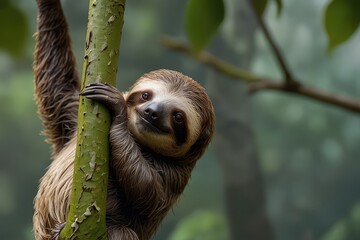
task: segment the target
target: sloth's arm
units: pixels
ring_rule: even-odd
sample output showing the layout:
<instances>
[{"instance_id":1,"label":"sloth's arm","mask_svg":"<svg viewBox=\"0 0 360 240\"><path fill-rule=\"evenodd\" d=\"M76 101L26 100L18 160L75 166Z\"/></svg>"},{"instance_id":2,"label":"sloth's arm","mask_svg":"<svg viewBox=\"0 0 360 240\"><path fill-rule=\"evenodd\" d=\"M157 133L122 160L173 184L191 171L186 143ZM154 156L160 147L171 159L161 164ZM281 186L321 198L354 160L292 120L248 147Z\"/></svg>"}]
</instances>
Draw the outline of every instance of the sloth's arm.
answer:
<instances>
[{"instance_id":1,"label":"sloth's arm","mask_svg":"<svg viewBox=\"0 0 360 240\"><path fill-rule=\"evenodd\" d=\"M163 189L160 177L156 170L152 168L147 160L143 156L139 148L132 137L127 127L127 110L126 103L123 96L117 89L106 84L92 84L86 88L81 94L88 98L99 102L103 104L109 109L112 114L113 118L110 134L110 138L112 161L112 167L115 172L117 179L127 198L135 209L141 210L141 213L148 213L152 211L152 207L154 207L154 203L159 203L163 197Z\"/></svg>"},{"instance_id":2,"label":"sloth's arm","mask_svg":"<svg viewBox=\"0 0 360 240\"><path fill-rule=\"evenodd\" d=\"M35 80L35 92L38 108L42 118L45 128L44 132L48 140L53 146L54 154L58 153L73 136L76 130L77 122L78 93L80 82L76 69L75 58L71 49L70 38L66 20L59 0L37 0L38 8L38 17L36 39L36 45L34 66Z\"/></svg>"}]
</instances>

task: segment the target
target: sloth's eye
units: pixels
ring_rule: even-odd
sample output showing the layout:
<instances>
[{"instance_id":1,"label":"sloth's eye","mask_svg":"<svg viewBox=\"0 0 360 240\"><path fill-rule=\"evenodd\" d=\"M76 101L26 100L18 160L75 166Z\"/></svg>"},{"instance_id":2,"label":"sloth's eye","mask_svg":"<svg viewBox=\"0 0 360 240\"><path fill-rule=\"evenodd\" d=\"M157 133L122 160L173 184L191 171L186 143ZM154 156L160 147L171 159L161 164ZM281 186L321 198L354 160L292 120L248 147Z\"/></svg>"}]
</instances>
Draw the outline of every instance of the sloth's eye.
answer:
<instances>
[{"instance_id":1,"label":"sloth's eye","mask_svg":"<svg viewBox=\"0 0 360 240\"><path fill-rule=\"evenodd\" d=\"M173 116L173 117L177 124L178 123L180 124L183 123L184 119L183 120L183 115L180 113L175 113Z\"/></svg>"},{"instance_id":2,"label":"sloth's eye","mask_svg":"<svg viewBox=\"0 0 360 240\"><path fill-rule=\"evenodd\" d=\"M142 100L146 101L149 100L150 96L151 95L147 92L144 92L144 94L143 92L141 96Z\"/></svg>"}]
</instances>

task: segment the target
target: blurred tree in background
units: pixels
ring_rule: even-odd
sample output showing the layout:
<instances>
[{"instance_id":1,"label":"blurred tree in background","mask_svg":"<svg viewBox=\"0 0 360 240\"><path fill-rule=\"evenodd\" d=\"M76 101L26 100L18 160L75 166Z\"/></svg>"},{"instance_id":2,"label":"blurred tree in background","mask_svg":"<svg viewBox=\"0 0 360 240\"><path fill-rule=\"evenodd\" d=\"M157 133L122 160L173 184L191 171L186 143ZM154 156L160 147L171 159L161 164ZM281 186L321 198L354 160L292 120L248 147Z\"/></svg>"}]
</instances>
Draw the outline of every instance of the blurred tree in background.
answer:
<instances>
[{"instance_id":1,"label":"blurred tree in background","mask_svg":"<svg viewBox=\"0 0 360 240\"><path fill-rule=\"evenodd\" d=\"M262 91L254 95L247 95L245 84L229 78L197 62L166 50L159 42L165 34L186 41L185 21L186 1L141 0L127 3L122 42L119 75L128 82L117 87L123 91L145 72L155 69L168 68L184 72L203 84L213 98L217 114L219 132L209 151L198 164L191 181L183 196L162 225L154 239L186 240L187 239L236 239L237 234L260 231L257 220L262 219L270 225L276 240L313 240L358 239L360 192L358 187L360 164L359 160L360 118L359 114L317 102L313 100L276 92ZM50 160L49 148L40 134L42 127L37 116L33 95L32 54L34 46L32 35L35 31L36 5L34 1L22 0L1 0L0 5L0 217L0 239L33 239L31 231L32 200L36 193L38 182ZM357 0L297 0L264 1L260 8L264 20L295 79L301 79L301 83L311 87L354 99L359 99L360 85L358 79L360 58L359 5ZM245 0L226 0L224 21L217 33L213 28L210 37L215 37L207 48L217 56L257 75L272 79L283 79L283 74L274 57L272 49L252 13L248 11ZM70 26L74 49L80 64L83 54L87 17L88 1L62 0ZM262 216L255 221L255 226L248 222L251 216ZM251 196L260 201L247 201Z\"/></svg>"}]
</instances>

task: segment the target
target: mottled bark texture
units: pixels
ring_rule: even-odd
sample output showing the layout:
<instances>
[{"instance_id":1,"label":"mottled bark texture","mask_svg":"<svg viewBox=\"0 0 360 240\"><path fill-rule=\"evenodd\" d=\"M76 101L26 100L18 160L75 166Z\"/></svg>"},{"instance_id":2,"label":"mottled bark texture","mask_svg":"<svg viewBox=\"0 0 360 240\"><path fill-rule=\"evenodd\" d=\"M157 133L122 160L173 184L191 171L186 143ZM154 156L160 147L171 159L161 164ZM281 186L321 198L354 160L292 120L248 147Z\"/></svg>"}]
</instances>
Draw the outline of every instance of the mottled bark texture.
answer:
<instances>
[{"instance_id":1,"label":"mottled bark texture","mask_svg":"<svg viewBox=\"0 0 360 240\"><path fill-rule=\"evenodd\" d=\"M77 145L72 188L69 211L66 224L60 235L61 239L107 239L106 220L106 202L108 179L109 144L108 135L110 128L110 116L107 110L99 104L80 96L80 103L78 115ZM82 77L82 88L94 82L105 82L115 86L116 79L117 67L125 4L125 0L91 0L89 6L89 17L85 48L85 53Z\"/></svg>"}]
</instances>

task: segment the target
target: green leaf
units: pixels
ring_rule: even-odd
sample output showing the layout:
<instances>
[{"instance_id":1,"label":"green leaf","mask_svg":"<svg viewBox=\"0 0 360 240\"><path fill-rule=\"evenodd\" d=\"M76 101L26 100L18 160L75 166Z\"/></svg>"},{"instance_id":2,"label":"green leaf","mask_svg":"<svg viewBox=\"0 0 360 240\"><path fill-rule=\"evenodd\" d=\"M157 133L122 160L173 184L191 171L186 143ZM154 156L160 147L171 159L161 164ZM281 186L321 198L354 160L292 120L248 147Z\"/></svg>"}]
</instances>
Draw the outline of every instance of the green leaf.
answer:
<instances>
[{"instance_id":1,"label":"green leaf","mask_svg":"<svg viewBox=\"0 0 360 240\"><path fill-rule=\"evenodd\" d=\"M254 9L258 15L262 16L266 8L268 1L269 0L252 0L253 5Z\"/></svg>"},{"instance_id":2,"label":"green leaf","mask_svg":"<svg viewBox=\"0 0 360 240\"><path fill-rule=\"evenodd\" d=\"M228 229L225 220L224 216L219 214L215 212L207 211L197 211L186 217L182 219L177 225L174 231L169 238L170 240L199 239L213 240L226 239L230 239Z\"/></svg>"},{"instance_id":3,"label":"green leaf","mask_svg":"<svg viewBox=\"0 0 360 240\"><path fill-rule=\"evenodd\" d=\"M348 40L358 28L360 23L360 0L333 0L328 6L325 13L325 28L329 39L328 46L328 50L331 50Z\"/></svg>"},{"instance_id":4,"label":"green leaf","mask_svg":"<svg viewBox=\"0 0 360 240\"><path fill-rule=\"evenodd\" d=\"M282 5L282 0L275 0L277 5L277 15L280 16L282 12L283 4Z\"/></svg>"},{"instance_id":5,"label":"green leaf","mask_svg":"<svg viewBox=\"0 0 360 240\"><path fill-rule=\"evenodd\" d=\"M22 55L27 39L29 33L29 29L26 17L24 13L21 10L10 5L5 4L5 6L1 7L0 10L0 49L4 49L12 55L17 57Z\"/></svg>"},{"instance_id":6,"label":"green leaf","mask_svg":"<svg viewBox=\"0 0 360 240\"><path fill-rule=\"evenodd\" d=\"M218 29L224 19L225 11L223 0L189 0L186 11L185 18L185 25L187 34L190 41L193 47L197 51L201 51L209 42Z\"/></svg>"},{"instance_id":7,"label":"green leaf","mask_svg":"<svg viewBox=\"0 0 360 240\"><path fill-rule=\"evenodd\" d=\"M268 2L268 0L251 0L255 11L261 16L262 16L267 6ZM277 8L277 15L280 16L281 14L283 5L282 4L282 0L272 0L276 2Z\"/></svg>"}]
</instances>

